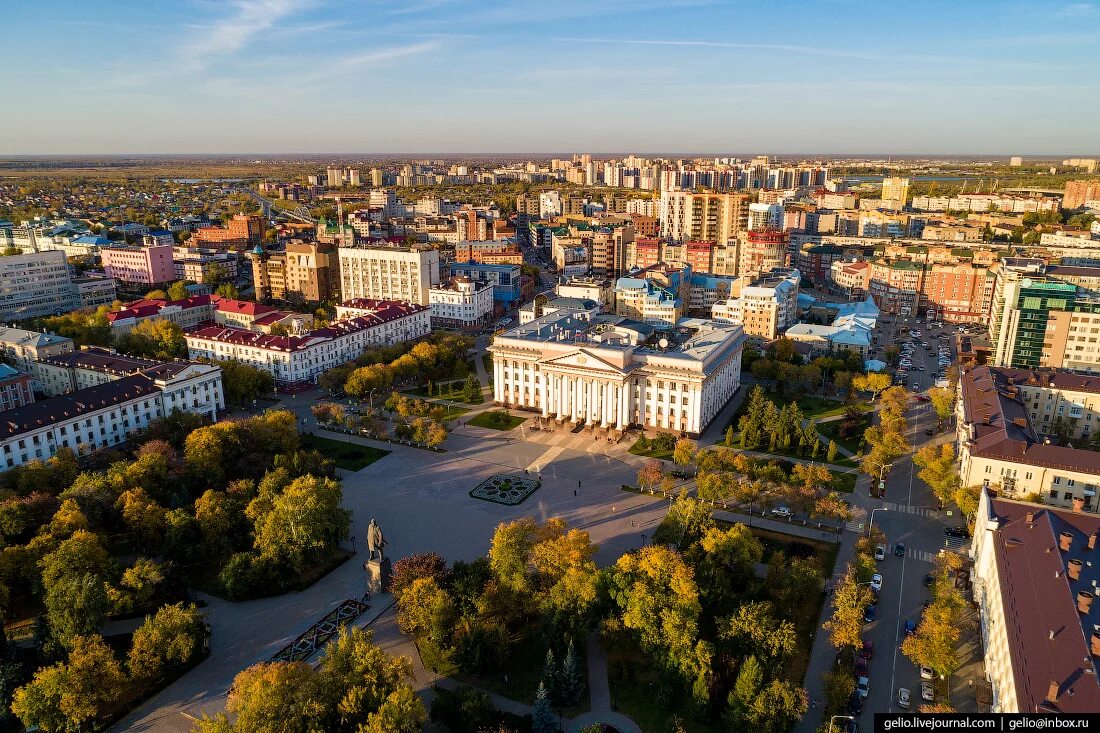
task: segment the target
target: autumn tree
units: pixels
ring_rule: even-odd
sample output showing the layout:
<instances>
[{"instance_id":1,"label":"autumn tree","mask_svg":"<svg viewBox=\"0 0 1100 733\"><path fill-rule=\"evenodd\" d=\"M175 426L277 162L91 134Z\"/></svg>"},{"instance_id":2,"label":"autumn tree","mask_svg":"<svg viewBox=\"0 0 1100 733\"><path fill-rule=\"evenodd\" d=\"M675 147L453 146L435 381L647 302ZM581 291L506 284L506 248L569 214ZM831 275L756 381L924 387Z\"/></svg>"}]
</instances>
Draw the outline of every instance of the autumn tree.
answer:
<instances>
[{"instance_id":1,"label":"autumn tree","mask_svg":"<svg viewBox=\"0 0 1100 733\"><path fill-rule=\"evenodd\" d=\"M186 665L199 653L205 633L205 623L203 615L194 604L177 603L163 606L152 616L146 616L144 623L134 633L128 660L129 672L136 678L149 680L157 678L169 667Z\"/></svg>"},{"instance_id":2,"label":"autumn tree","mask_svg":"<svg viewBox=\"0 0 1100 733\"><path fill-rule=\"evenodd\" d=\"M133 356L168 360L187 356L186 341L182 329L177 323L166 319L141 321L132 328L129 333L119 338L117 342L118 350Z\"/></svg>"},{"instance_id":3,"label":"autumn tree","mask_svg":"<svg viewBox=\"0 0 1100 733\"><path fill-rule=\"evenodd\" d=\"M270 509L256 519L254 547L262 557L273 560L300 572L308 562L319 560L335 549L341 539L347 536L350 523L350 513L342 507L342 494L339 483L335 480L307 475L295 479L272 500Z\"/></svg>"},{"instance_id":4,"label":"autumn tree","mask_svg":"<svg viewBox=\"0 0 1100 733\"><path fill-rule=\"evenodd\" d=\"M942 388L931 388L928 393L932 405L938 419L938 427L942 428L953 412L955 403L955 393L954 389Z\"/></svg>"},{"instance_id":5,"label":"autumn tree","mask_svg":"<svg viewBox=\"0 0 1100 733\"><path fill-rule=\"evenodd\" d=\"M665 475L660 461L656 459L649 459L639 471L637 478L639 487L645 490L652 490L660 485Z\"/></svg>"},{"instance_id":6,"label":"autumn tree","mask_svg":"<svg viewBox=\"0 0 1100 733\"><path fill-rule=\"evenodd\" d=\"M102 625L110 608L106 588L107 571L111 561L98 536L85 530L78 530L41 560L43 598L52 631L61 644L68 645L74 638L92 633Z\"/></svg>"},{"instance_id":7,"label":"autumn tree","mask_svg":"<svg viewBox=\"0 0 1100 733\"><path fill-rule=\"evenodd\" d=\"M685 438L681 438L676 444L673 453L673 461L680 466L686 466L695 460L697 449L697 444L692 440Z\"/></svg>"},{"instance_id":8,"label":"autumn tree","mask_svg":"<svg viewBox=\"0 0 1100 733\"><path fill-rule=\"evenodd\" d=\"M858 391L869 392L872 394L872 401L878 398L879 394L891 386L891 378L887 373L881 372L870 372L870 373L853 376L851 380L851 387Z\"/></svg>"},{"instance_id":9,"label":"autumn tree","mask_svg":"<svg viewBox=\"0 0 1100 733\"><path fill-rule=\"evenodd\" d=\"M120 695L125 683L125 676L119 663L101 637L94 635L73 637L67 662L39 669L31 682L15 691L11 709L26 727L36 726L46 732L81 730L104 715Z\"/></svg>"},{"instance_id":10,"label":"autumn tree","mask_svg":"<svg viewBox=\"0 0 1100 733\"><path fill-rule=\"evenodd\" d=\"M872 601L872 594L868 586L858 583L855 568L850 564L843 578L837 585L833 594L834 612L832 616L822 627L830 634L831 643L838 648L848 647L858 649L862 642L863 615L867 606Z\"/></svg>"},{"instance_id":11,"label":"autumn tree","mask_svg":"<svg viewBox=\"0 0 1100 733\"><path fill-rule=\"evenodd\" d=\"M955 461L954 445L950 444L944 444L939 446L931 445L926 446L917 452L912 461L921 469L918 475L932 490L941 503L946 505L953 501L960 484L960 478Z\"/></svg>"}]
</instances>

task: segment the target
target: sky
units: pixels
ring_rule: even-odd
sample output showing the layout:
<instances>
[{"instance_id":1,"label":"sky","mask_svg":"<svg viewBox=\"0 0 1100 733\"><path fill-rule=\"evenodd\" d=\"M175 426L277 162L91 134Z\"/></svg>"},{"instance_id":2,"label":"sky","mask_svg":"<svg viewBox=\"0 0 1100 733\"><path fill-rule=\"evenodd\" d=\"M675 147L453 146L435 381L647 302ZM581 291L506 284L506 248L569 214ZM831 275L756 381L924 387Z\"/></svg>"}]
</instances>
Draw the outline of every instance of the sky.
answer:
<instances>
[{"instance_id":1,"label":"sky","mask_svg":"<svg viewBox=\"0 0 1100 733\"><path fill-rule=\"evenodd\" d=\"M1089 155L1100 153L1100 1L846 0L276 0L4 0L4 39L0 51L0 155L144 153L367 153L680 152Z\"/></svg>"}]
</instances>

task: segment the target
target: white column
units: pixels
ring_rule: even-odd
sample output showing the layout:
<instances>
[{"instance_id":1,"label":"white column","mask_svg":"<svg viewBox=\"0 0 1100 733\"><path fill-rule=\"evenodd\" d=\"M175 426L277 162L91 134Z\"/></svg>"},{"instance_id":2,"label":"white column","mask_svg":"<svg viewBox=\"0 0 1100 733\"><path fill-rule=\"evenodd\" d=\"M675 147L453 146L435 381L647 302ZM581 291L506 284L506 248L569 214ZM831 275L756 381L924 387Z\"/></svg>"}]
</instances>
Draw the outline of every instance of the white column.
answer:
<instances>
[{"instance_id":1,"label":"white column","mask_svg":"<svg viewBox=\"0 0 1100 733\"><path fill-rule=\"evenodd\" d=\"M503 397L504 387L502 375L503 374L502 363L500 360L494 359L493 365L494 369L494 400L498 402L503 402Z\"/></svg>"},{"instance_id":2,"label":"white column","mask_svg":"<svg viewBox=\"0 0 1100 733\"><path fill-rule=\"evenodd\" d=\"M557 418L564 419L566 415L566 384L564 376L560 375L555 375L555 386L558 402L558 411Z\"/></svg>"},{"instance_id":3,"label":"white column","mask_svg":"<svg viewBox=\"0 0 1100 733\"><path fill-rule=\"evenodd\" d=\"M608 416L608 423L611 425L618 425L618 385L612 382L608 382L608 404L605 412Z\"/></svg>"},{"instance_id":4,"label":"white column","mask_svg":"<svg viewBox=\"0 0 1100 733\"><path fill-rule=\"evenodd\" d=\"M630 403L633 386L629 380L619 388L619 430L626 430L629 424L630 414Z\"/></svg>"},{"instance_id":5,"label":"white column","mask_svg":"<svg viewBox=\"0 0 1100 733\"><path fill-rule=\"evenodd\" d=\"M595 425L599 419L599 389L600 385L598 381L594 379L589 384L589 391L588 389L589 399L588 412L589 422Z\"/></svg>"},{"instance_id":6,"label":"white column","mask_svg":"<svg viewBox=\"0 0 1100 733\"><path fill-rule=\"evenodd\" d=\"M548 374L543 370L540 374L541 375L539 397L542 417L547 418L549 414L551 395L551 381Z\"/></svg>"},{"instance_id":7,"label":"white column","mask_svg":"<svg viewBox=\"0 0 1100 733\"><path fill-rule=\"evenodd\" d=\"M572 389L571 400L572 398L571 417L573 422L577 422L580 416L581 390L580 379L573 377Z\"/></svg>"}]
</instances>

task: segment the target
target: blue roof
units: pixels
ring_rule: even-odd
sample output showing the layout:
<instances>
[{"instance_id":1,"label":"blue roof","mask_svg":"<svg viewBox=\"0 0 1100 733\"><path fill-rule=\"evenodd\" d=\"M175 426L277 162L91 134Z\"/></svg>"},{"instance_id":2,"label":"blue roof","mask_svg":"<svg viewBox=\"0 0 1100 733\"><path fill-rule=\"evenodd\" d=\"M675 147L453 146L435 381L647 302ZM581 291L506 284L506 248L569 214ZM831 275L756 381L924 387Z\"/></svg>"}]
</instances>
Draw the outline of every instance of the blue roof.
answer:
<instances>
[{"instance_id":1,"label":"blue roof","mask_svg":"<svg viewBox=\"0 0 1100 733\"><path fill-rule=\"evenodd\" d=\"M102 246L108 245L112 242L108 238L95 235L84 235L73 239L74 244Z\"/></svg>"},{"instance_id":2,"label":"blue roof","mask_svg":"<svg viewBox=\"0 0 1100 733\"><path fill-rule=\"evenodd\" d=\"M23 374L7 364L0 363L0 379L5 380Z\"/></svg>"}]
</instances>

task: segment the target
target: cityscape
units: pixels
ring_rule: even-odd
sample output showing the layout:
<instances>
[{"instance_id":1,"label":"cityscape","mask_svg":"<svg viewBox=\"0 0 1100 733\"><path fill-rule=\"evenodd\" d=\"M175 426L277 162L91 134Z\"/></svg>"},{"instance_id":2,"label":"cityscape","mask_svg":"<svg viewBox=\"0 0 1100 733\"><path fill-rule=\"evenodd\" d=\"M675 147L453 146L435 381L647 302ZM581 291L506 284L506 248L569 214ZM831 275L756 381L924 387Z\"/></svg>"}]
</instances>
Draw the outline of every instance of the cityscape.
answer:
<instances>
[{"instance_id":1,"label":"cityscape","mask_svg":"<svg viewBox=\"0 0 1100 733\"><path fill-rule=\"evenodd\" d=\"M18 6L1 58L25 73L0 85L12 102L0 131L0 731L483 733L858 733L910 727L1100 727L1100 355L1100 108L1068 74L1096 69L1100 5L904 8L848 3L770 7L688 0L543 4L451 1L338 5L327 0L254 0L120 8L95 0L74 7ZM31 40L47 37L58 53L26 69Z\"/></svg>"}]
</instances>

